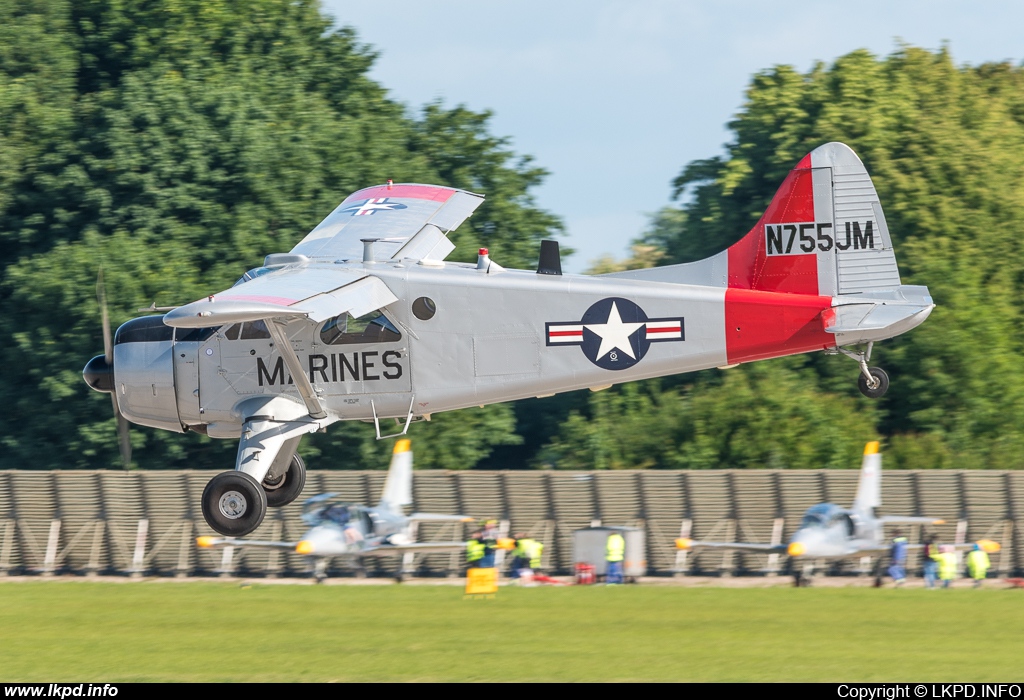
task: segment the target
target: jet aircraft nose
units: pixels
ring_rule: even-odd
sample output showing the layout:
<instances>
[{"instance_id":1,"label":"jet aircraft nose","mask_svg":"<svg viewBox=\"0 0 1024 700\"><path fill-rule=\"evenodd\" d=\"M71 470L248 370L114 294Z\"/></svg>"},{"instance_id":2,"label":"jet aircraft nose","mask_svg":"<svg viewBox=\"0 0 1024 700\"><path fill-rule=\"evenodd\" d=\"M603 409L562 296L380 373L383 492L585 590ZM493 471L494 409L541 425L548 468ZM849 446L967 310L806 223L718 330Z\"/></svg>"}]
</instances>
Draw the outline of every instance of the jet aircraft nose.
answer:
<instances>
[{"instance_id":1,"label":"jet aircraft nose","mask_svg":"<svg viewBox=\"0 0 1024 700\"><path fill-rule=\"evenodd\" d=\"M107 363L105 355L98 355L90 360L85 367L83 371L83 377L86 383L94 390L105 393L113 393L114 379L112 363Z\"/></svg>"}]
</instances>

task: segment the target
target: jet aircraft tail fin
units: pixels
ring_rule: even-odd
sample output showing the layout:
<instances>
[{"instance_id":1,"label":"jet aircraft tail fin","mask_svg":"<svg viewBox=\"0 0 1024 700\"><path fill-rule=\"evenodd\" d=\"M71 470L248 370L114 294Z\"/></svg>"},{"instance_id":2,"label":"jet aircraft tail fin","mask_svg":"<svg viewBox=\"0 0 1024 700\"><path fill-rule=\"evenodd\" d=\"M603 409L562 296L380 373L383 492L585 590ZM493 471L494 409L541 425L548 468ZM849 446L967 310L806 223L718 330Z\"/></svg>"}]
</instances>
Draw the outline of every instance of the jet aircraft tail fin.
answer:
<instances>
[{"instance_id":1,"label":"jet aircraft tail fin","mask_svg":"<svg viewBox=\"0 0 1024 700\"><path fill-rule=\"evenodd\" d=\"M874 510L881 506L881 458L878 441L873 441L866 444L863 457L858 486L852 510L859 512L865 512L874 515Z\"/></svg>"},{"instance_id":2,"label":"jet aircraft tail fin","mask_svg":"<svg viewBox=\"0 0 1024 700\"><path fill-rule=\"evenodd\" d=\"M411 441L407 439L401 439L396 442L393 451L393 455L378 507L383 508L395 513L402 513L403 506L412 504L412 478L413 458L411 450Z\"/></svg>"}]
</instances>

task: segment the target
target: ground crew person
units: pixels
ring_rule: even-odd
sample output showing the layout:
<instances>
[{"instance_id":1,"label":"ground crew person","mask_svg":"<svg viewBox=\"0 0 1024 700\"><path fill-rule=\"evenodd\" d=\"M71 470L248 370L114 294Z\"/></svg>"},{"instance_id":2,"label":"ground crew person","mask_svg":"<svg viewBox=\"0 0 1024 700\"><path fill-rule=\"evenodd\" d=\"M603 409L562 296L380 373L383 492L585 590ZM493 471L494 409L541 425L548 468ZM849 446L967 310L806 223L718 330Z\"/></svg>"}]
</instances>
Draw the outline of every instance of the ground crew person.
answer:
<instances>
[{"instance_id":1,"label":"ground crew person","mask_svg":"<svg viewBox=\"0 0 1024 700\"><path fill-rule=\"evenodd\" d=\"M948 545L942 545L936 557L939 567L939 577L944 588L950 587L952 581L956 578L957 570L957 564L956 555L952 546Z\"/></svg>"},{"instance_id":2,"label":"ground crew person","mask_svg":"<svg viewBox=\"0 0 1024 700\"><path fill-rule=\"evenodd\" d=\"M607 537L606 548L606 584L619 584L623 583L623 564L625 549L625 543L624 539L620 533L614 531Z\"/></svg>"},{"instance_id":3,"label":"ground crew person","mask_svg":"<svg viewBox=\"0 0 1024 700\"><path fill-rule=\"evenodd\" d=\"M969 573L974 582L974 587L980 587L983 581L986 577L990 562L988 555L978 544L975 544L972 550L967 556L967 565Z\"/></svg>"},{"instance_id":4,"label":"ground crew person","mask_svg":"<svg viewBox=\"0 0 1024 700\"><path fill-rule=\"evenodd\" d=\"M482 568L491 568L495 566L495 552L497 548L498 522L495 520L487 520L483 525L483 529L477 535L478 541L484 546L484 553L477 565Z\"/></svg>"},{"instance_id":5,"label":"ground crew person","mask_svg":"<svg viewBox=\"0 0 1024 700\"><path fill-rule=\"evenodd\" d=\"M907 537L902 536L901 530L895 530L890 551L891 564L889 568L889 574L893 578L895 586L901 586L905 580L905 567L907 555L908 543Z\"/></svg>"},{"instance_id":6,"label":"ground crew person","mask_svg":"<svg viewBox=\"0 0 1024 700\"><path fill-rule=\"evenodd\" d=\"M483 568L481 562L486 554L486 548L481 538L481 533L475 531L466 543L466 557L468 568Z\"/></svg>"},{"instance_id":7,"label":"ground crew person","mask_svg":"<svg viewBox=\"0 0 1024 700\"><path fill-rule=\"evenodd\" d=\"M518 578L526 570L533 572L540 568L543 548L541 543L529 537L523 533L516 534L516 545L513 551L513 567L512 576Z\"/></svg>"}]
</instances>

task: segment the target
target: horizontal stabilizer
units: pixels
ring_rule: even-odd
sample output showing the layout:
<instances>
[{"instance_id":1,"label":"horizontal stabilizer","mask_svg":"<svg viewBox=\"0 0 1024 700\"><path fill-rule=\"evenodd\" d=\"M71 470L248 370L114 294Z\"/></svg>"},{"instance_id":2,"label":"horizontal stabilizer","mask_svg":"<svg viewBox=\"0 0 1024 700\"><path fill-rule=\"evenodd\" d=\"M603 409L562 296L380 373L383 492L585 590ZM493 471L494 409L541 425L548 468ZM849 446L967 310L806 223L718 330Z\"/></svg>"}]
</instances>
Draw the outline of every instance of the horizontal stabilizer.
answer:
<instances>
[{"instance_id":1,"label":"horizontal stabilizer","mask_svg":"<svg viewBox=\"0 0 1024 700\"><path fill-rule=\"evenodd\" d=\"M875 303L854 303L837 306L826 310L822 315L824 330L829 333L849 336L842 339L844 344L868 341L876 338L881 339L905 332L923 323L934 308L934 304L905 304L879 302Z\"/></svg>"}]
</instances>

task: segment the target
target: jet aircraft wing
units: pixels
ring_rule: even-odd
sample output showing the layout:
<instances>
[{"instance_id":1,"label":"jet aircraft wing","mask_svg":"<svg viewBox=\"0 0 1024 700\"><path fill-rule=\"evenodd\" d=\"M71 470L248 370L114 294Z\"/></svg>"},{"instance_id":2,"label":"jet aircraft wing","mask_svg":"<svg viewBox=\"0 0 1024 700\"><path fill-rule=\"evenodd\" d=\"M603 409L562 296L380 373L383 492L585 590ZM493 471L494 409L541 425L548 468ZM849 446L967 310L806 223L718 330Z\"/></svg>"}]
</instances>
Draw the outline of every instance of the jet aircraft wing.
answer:
<instances>
[{"instance_id":1,"label":"jet aircraft wing","mask_svg":"<svg viewBox=\"0 0 1024 700\"><path fill-rule=\"evenodd\" d=\"M677 548L683 550L712 549L732 549L740 551L747 551L769 553L786 553L787 549L787 544L780 544L776 545L760 543L713 542L707 541L698 541L685 538L680 538L676 540Z\"/></svg>"},{"instance_id":2,"label":"jet aircraft wing","mask_svg":"<svg viewBox=\"0 0 1024 700\"><path fill-rule=\"evenodd\" d=\"M945 520L929 517L903 516L894 515L890 516L883 516L878 519L882 524L889 525L904 524L902 525L921 524L944 524Z\"/></svg>"},{"instance_id":3,"label":"jet aircraft wing","mask_svg":"<svg viewBox=\"0 0 1024 700\"><path fill-rule=\"evenodd\" d=\"M452 188L419 184L388 184L363 189L349 196L293 249L290 253L315 258L361 260L369 249L371 260L404 259L429 259L442 260L455 248L446 235L458 227L483 202L483 196ZM374 241L368 249L364 247L364 241Z\"/></svg>"},{"instance_id":4,"label":"jet aircraft wing","mask_svg":"<svg viewBox=\"0 0 1024 700\"><path fill-rule=\"evenodd\" d=\"M386 544L360 551L358 556L385 556L408 553L433 553L460 552L465 551L466 542L426 542L422 543L412 543L396 545Z\"/></svg>"},{"instance_id":5,"label":"jet aircraft wing","mask_svg":"<svg viewBox=\"0 0 1024 700\"><path fill-rule=\"evenodd\" d=\"M413 513L407 517L410 522L473 522L475 519L467 516L446 514L424 513Z\"/></svg>"},{"instance_id":6,"label":"jet aircraft wing","mask_svg":"<svg viewBox=\"0 0 1024 700\"><path fill-rule=\"evenodd\" d=\"M283 542L252 540L244 540L231 537L220 537L202 536L197 538L197 545L201 548L213 548L225 546L253 547L257 548L278 549L285 549L294 550L297 544L296 542Z\"/></svg>"}]
</instances>

